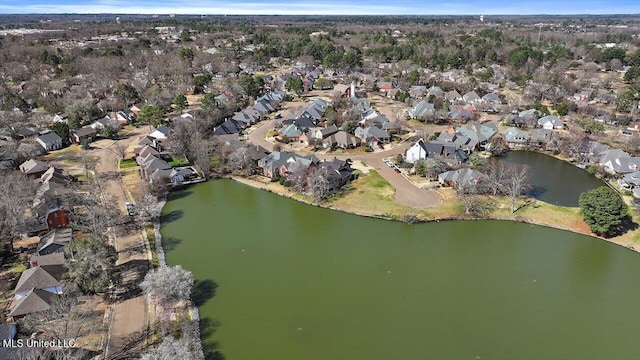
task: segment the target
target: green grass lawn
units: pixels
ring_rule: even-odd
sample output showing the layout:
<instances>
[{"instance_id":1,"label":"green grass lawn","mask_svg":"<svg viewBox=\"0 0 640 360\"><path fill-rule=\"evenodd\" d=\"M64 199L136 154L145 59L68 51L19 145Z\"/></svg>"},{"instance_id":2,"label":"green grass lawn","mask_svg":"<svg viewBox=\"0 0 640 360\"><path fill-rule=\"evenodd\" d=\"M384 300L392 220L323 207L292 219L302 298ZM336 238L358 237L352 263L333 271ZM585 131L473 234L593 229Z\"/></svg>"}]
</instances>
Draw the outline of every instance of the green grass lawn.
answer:
<instances>
[{"instance_id":1,"label":"green grass lawn","mask_svg":"<svg viewBox=\"0 0 640 360\"><path fill-rule=\"evenodd\" d=\"M188 165L189 162L188 162L186 158L178 158L172 157L172 159L168 162L169 166L173 167L180 166Z\"/></svg>"},{"instance_id":2,"label":"green grass lawn","mask_svg":"<svg viewBox=\"0 0 640 360\"><path fill-rule=\"evenodd\" d=\"M122 169L130 168L138 166L138 165L135 159L133 158L129 159L121 159L119 163L119 168Z\"/></svg>"}]
</instances>

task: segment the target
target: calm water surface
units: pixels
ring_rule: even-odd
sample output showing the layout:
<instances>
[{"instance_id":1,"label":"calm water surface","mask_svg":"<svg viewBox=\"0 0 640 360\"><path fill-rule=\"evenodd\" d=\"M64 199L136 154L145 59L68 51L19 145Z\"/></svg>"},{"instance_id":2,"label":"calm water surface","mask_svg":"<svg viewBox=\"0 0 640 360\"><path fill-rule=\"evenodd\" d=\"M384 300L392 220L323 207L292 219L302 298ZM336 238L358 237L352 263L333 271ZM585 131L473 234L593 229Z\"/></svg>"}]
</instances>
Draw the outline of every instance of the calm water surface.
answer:
<instances>
[{"instance_id":1,"label":"calm water surface","mask_svg":"<svg viewBox=\"0 0 640 360\"><path fill-rule=\"evenodd\" d=\"M205 286L199 297L205 348L221 352L227 360L483 359L639 359L640 304L640 256L624 248L581 235L524 224L495 221L462 221L412 225L360 217L306 205L224 179L198 185L175 195L163 210L166 215L163 231L168 264L185 266L204 284L217 283L215 294Z\"/></svg>"},{"instance_id":2,"label":"calm water surface","mask_svg":"<svg viewBox=\"0 0 640 360\"><path fill-rule=\"evenodd\" d=\"M600 179L573 165L557 159L551 156L539 153L527 151L511 151L499 159L511 164L528 165L529 169L528 176L528 181L533 187L532 196L541 201L557 205L575 207L579 206L579 198L581 193L605 185Z\"/></svg>"}]
</instances>

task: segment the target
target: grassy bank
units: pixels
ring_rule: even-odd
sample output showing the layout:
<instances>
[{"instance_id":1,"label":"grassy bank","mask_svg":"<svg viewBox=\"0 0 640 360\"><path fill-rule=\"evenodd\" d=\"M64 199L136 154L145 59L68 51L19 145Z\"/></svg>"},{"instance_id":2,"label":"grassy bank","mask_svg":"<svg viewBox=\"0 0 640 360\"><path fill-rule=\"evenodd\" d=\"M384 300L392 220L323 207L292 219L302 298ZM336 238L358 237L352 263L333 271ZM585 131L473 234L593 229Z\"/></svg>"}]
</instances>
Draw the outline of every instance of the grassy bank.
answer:
<instances>
[{"instance_id":1,"label":"grassy bank","mask_svg":"<svg viewBox=\"0 0 640 360\"><path fill-rule=\"evenodd\" d=\"M478 219L474 216L466 214L462 203L453 190L446 188L436 189L443 198L443 202L435 208L419 209L405 206L398 203L394 198L394 188L377 172L373 170L366 174L361 174L339 194L331 199L319 205L324 207L355 214L399 220L406 220L408 215L414 217L418 221L434 221L460 219ZM520 199L518 203L519 209L512 215L510 201L505 197L489 197L495 203L495 209L484 218L489 219L509 220L523 222L565 230L587 235L593 236L588 226L583 219L579 208L558 206L529 198ZM313 204L311 197L299 194L292 190L277 183L272 183L259 178L253 179L233 178L238 181L301 201ZM633 229L620 236L606 240L635 250L636 246L640 251L640 229ZM632 211L634 222L640 223L640 218L636 211Z\"/></svg>"}]
</instances>

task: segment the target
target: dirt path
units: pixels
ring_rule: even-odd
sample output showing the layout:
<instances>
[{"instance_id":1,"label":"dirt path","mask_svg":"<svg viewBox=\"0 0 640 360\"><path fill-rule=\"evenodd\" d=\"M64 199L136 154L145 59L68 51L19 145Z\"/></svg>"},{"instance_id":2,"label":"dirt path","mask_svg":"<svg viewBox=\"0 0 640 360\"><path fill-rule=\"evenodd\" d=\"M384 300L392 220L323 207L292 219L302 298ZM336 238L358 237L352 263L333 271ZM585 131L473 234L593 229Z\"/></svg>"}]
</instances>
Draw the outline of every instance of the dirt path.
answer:
<instances>
[{"instance_id":1,"label":"dirt path","mask_svg":"<svg viewBox=\"0 0 640 360\"><path fill-rule=\"evenodd\" d=\"M383 163L381 159L395 155L403 154L411 145L408 141L395 146L391 149L372 153L341 155L327 154L314 154L321 159L331 159L336 158L344 160L347 159L364 161L375 168L385 180L386 180L394 187L395 191L394 198L401 204L407 206L421 208L438 206L442 202L442 198L433 190L421 189L417 187L403 175L395 172L393 169ZM248 136L248 140L255 145L259 145L268 150L273 152L274 144L265 139L267 132L275 127L275 120L270 120L263 123L253 130ZM297 151L302 155L308 155L309 152Z\"/></svg>"},{"instance_id":2,"label":"dirt path","mask_svg":"<svg viewBox=\"0 0 640 360\"><path fill-rule=\"evenodd\" d=\"M132 230L119 226L111 230L110 237L118 253L117 264L122 272L123 282L116 292L117 301L113 306L108 341L105 358L112 358L116 356L136 356L142 349L146 324L146 317L147 311L145 299L138 287L139 283L150 267L150 259L146 242L139 230ZM96 170L103 195L108 199L113 199L122 213L126 214L124 203L130 201L119 176L100 176L109 173L117 173L119 156L112 149L117 144L121 144L127 147L134 146L138 142L139 135L147 132L147 128L138 128L129 133L126 138L118 141L102 140L92 144L91 155L99 157Z\"/></svg>"}]
</instances>

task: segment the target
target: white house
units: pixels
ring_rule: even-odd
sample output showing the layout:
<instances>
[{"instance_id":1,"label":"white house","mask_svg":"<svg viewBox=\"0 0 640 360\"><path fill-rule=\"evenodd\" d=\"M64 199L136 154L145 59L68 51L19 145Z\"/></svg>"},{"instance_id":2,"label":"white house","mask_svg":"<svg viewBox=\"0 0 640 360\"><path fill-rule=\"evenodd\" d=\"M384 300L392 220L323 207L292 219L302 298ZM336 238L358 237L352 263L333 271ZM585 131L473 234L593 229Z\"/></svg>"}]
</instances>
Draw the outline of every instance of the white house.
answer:
<instances>
[{"instance_id":1,"label":"white house","mask_svg":"<svg viewBox=\"0 0 640 360\"><path fill-rule=\"evenodd\" d=\"M562 121L560 121L557 117L552 115L548 115L538 119L538 126L542 127L544 129L550 130L559 129L563 129L564 125Z\"/></svg>"}]
</instances>

